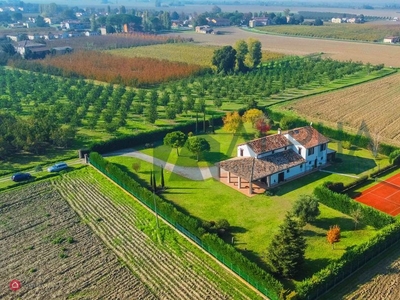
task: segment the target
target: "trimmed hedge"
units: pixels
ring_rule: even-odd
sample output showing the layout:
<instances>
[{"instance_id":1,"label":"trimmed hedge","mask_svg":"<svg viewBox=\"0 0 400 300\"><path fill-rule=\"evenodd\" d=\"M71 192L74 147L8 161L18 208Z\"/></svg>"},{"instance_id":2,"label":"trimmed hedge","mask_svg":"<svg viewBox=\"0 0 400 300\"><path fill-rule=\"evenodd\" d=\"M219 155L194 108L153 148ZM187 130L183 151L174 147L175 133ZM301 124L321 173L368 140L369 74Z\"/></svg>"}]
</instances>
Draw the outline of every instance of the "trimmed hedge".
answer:
<instances>
[{"instance_id":1,"label":"trimmed hedge","mask_svg":"<svg viewBox=\"0 0 400 300\"><path fill-rule=\"evenodd\" d=\"M312 126L322 134L332 139L343 141L349 141L353 145L363 148L367 148L370 144L370 138L361 135L357 135L345 132L340 129L333 129L318 123ZM381 143L379 146L379 153L389 156L392 152L400 148L394 146ZM280 121L283 117L287 116L287 114L266 108L265 110L268 116L275 121ZM297 126L304 126L304 124L310 124L305 119L293 117L296 121Z\"/></svg>"},{"instance_id":2,"label":"trimmed hedge","mask_svg":"<svg viewBox=\"0 0 400 300\"><path fill-rule=\"evenodd\" d=\"M340 192L344 193L349 190L368 181L369 177L368 175L365 175L343 186L343 190Z\"/></svg>"},{"instance_id":3,"label":"trimmed hedge","mask_svg":"<svg viewBox=\"0 0 400 300\"><path fill-rule=\"evenodd\" d=\"M371 173L370 176L372 178L374 178L378 176L383 175L392 171L400 167L397 165L390 165L383 167L376 171Z\"/></svg>"},{"instance_id":4,"label":"trimmed hedge","mask_svg":"<svg viewBox=\"0 0 400 300\"><path fill-rule=\"evenodd\" d=\"M375 257L396 242L400 240L400 223L396 221L396 223L389 225L383 229L374 237L368 241L356 247L346 250L346 253L339 259L332 262L325 268L316 273L311 277L304 280L296 285L296 291L300 299L315 299L322 294L356 270L369 260Z\"/></svg>"},{"instance_id":5,"label":"trimmed hedge","mask_svg":"<svg viewBox=\"0 0 400 300\"><path fill-rule=\"evenodd\" d=\"M355 210L360 209L362 213L362 219L365 224L372 226L378 229L382 228L386 226L395 222L394 218L379 211L368 206L363 205L344 194L335 193L328 188L322 185L315 188L314 193L320 202L329 207L348 215Z\"/></svg>"},{"instance_id":6,"label":"trimmed hedge","mask_svg":"<svg viewBox=\"0 0 400 300\"><path fill-rule=\"evenodd\" d=\"M151 131L141 132L137 134L124 136L96 143L90 146L90 152L96 152L101 154L128 148L132 147L136 147L148 143L152 143L163 139L167 133L174 131L181 131L185 133L194 132L196 131L196 122L189 122L187 123L160 129L156 129ZM217 117L214 116L213 120L214 126L220 126L222 123L222 117L219 116ZM199 119L198 126L198 133L203 129L203 121ZM206 122L206 129L209 129L210 124L208 119Z\"/></svg>"},{"instance_id":7,"label":"trimmed hedge","mask_svg":"<svg viewBox=\"0 0 400 300\"><path fill-rule=\"evenodd\" d=\"M199 220L194 217L181 212L171 203L164 200L142 186L114 164L106 160L99 154L91 151L89 159L91 164L115 182L121 187L130 193L148 207L154 211L154 202L156 202L157 209L157 213L172 225L178 228L180 232L184 233L207 251L250 283L260 291L272 299L280 299L283 288L282 284L271 275L266 272L246 258L232 246L226 243L216 235L206 233ZM189 235L185 233L188 231Z\"/></svg>"}]
</instances>

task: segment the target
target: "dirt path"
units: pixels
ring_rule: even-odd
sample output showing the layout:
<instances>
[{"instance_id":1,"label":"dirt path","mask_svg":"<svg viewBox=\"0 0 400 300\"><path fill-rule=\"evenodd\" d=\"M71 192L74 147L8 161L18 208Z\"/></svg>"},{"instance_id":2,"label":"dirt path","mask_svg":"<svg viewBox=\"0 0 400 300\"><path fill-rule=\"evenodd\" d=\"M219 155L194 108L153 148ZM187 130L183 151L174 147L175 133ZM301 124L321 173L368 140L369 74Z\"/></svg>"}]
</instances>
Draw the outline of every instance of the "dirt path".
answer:
<instances>
[{"instance_id":1,"label":"dirt path","mask_svg":"<svg viewBox=\"0 0 400 300\"><path fill-rule=\"evenodd\" d=\"M217 179L217 167L213 166L209 167L190 167L178 166L164 161L154 157L142 153L136 150L131 148L132 149L126 149L106 154L105 157L110 156L123 156L134 157L147 162L151 163L155 165L162 166L167 170L189 179L197 181L205 180L212 177Z\"/></svg>"},{"instance_id":2,"label":"dirt path","mask_svg":"<svg viewBox=\"0 0 400 300\"><path fill-rule=\"evenodd\" d=\"M347 60L367 62L374 64L379 64L383 63L386 66L400 67L400 46L392 45L377 44L317 39L272 35L257 33L243 30L237 27L220 28L225 33L221 35L202 34L191 31L180 33L181 36L187 38L192 37L197 42L203 44L223 46L224 45L233 45L237 40L242 39L255 38L261 41L263 50L267 50L275 52L279 52L291 55L304 55L323 52L325 56L333 59L345 61Z\"/></svg>"}]
</instances>

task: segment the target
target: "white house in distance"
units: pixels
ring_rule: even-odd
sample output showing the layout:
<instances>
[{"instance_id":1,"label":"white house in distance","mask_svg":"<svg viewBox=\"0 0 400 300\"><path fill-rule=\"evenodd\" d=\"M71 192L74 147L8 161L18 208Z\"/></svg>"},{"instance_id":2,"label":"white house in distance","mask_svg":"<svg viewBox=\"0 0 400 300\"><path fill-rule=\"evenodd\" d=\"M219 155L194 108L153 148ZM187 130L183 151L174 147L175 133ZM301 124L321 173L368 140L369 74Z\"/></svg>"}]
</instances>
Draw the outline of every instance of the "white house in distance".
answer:
<instances>
[{"instance_id":1,"label":"white house in distance","mask_svg":"<svg viewBox=\"0 0 400 300\"><path fill-rule=\"evenodd\" d=\"M283 132L279 129L277 134L271 135L250 141L237 147L237 157L228 160L222 161L217 164L219 178L221 173L221 169L228 173L228 183L232 174L238 177L238 187L241 188L242 180L243 179L249 182L249 193L252 194L252 183L257 182L263 183L267 188L271 188L287 180L304 175L313 170L321 167L327 164L330 160L334 158L335 152L327 147L329 139L324 136L311 126L306 126Z\"/></svg>"}]
</instances>

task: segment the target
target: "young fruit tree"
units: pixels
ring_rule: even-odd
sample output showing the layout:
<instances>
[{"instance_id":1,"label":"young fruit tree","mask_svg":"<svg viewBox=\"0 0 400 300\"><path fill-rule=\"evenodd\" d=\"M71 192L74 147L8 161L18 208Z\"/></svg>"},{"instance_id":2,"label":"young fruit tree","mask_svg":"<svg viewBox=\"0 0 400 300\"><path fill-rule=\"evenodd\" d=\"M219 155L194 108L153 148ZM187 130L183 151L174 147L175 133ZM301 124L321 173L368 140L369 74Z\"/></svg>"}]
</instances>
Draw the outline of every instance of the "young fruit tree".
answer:
<instances>
[{"instance_id":1,"label":"young fruit tree","mask_svg":"<svg viewBox=\"0 0 400 300\"><path fill-rule=\"evenodd\" d=\"M189 137L187 143L187 147L189 151L197 155L197 161L199 161L199 158L200 154L206 151L210 151L210 144L204 138L198 137Z\"/></svg>"},{"instance_id":2,"label":"young fruit tree","mask_svg":"<svg viewBox=\"0 0 400 300\"><path fill-rule=\"evenodd\" d=\"M319 205L318 201L316 197L312 195L300 195L299 197L294 204L293 207L292 211L295 217L296 216L300 221L301 225L304 225L313 221L320 215Z\"/></svg>"},{"instance_id":3,"label":"young fruit tree","mask_svg":"<svg viewBox=\"0 0 400 300\"><path fill-rule=\"evenodd\" d=\"M234 134L241 128L243 121L242 123L242 119L240 116L238 112L228 112L224 118L223 116L223 120L224 126L223 124L223 129Z\"/></svg>"},{"instance_id":4,"label":"young fruit tree","mask_svg":"<svg viewBox=\"0 0 400 300\"><path fill-rule=\"evenodd\" d=\"M328 242L332 245L332 249L334 249L334 244L339 242L340 240L340 227L337 225L333 225L335 226L331 226L327 233L327 238Z\"/></svg>"},{"instance_id":5,"label":"young fruit tree","mask_svg":"<svg viewBox=\"0 0 400 300\"><path fill-rule=\"evenodd\" d=\"M186 136L183 132L179 131L175 131L167 134L166 135L163 140L164 144L173 148L176 148L177 154L179 157L179 148L182 148L184 145L186 141Z\"/></svg>"},{"instance_id":6,"label":"young fruit tree","mask_svg":"<svg viewBox=\"0 0 400 300\"><path fill-rule=\"evenodd\" d=\"M292 278L300 271L305 260L306 241L304 237L303 232L291 214L287 213L285 217L284 223L280 226L279 231L273 238L267 250L268 254L268 262L273 272L285 278Z\"/></svg>"}]
</instances>

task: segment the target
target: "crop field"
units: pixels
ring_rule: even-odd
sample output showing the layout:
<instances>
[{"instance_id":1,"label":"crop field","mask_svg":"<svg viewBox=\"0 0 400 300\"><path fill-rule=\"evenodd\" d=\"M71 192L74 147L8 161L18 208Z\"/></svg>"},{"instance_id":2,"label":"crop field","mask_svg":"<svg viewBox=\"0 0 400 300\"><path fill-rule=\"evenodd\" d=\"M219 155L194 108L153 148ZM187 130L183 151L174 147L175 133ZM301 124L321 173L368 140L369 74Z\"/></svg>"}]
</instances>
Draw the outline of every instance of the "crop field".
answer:
<instances>
[{"instance_id":1,"label":"crop field","mask_svg":"<svg viewBox=\"0 0 400 300\"><path fill-rule=\"evenodd\" d=\"M377 80L332 92L306 98L293 102L282 105L279 109L300 115L310 121L317 122L322 122L335 128L339 126L354 133L358 131L367 132L372 136L376 136L381 138L381 140L391 144L400 145L400 121L398 117L398 113L400 108L400 72Z\"/></svg>"},{"instance_id":2,"label":"crop field","mask_svg":"<svg viewBox=\"0 0 400 300\"><path fill-rule=\"evenodd\" d=\"M361 61L365 63L378 64L382 63L388 66L400 67L400 58L398 55L399 47L395 45L371 44L347 41L329 40L313 39L301 37L291 37L287 36L271 35L263 33L258 33L234 27L223 28L226 34L220 35L209 35L192 32L182 32L181 36L187 38L192 38L201 45L211 45L216 46L233 45L237 40L242 39L254 38L259 40L262 44L262 49L274 52L282 53L286 55L308 55L314 53L324 53L324 57L329 57L336 60L347 61Z\"/></svg>"},{"instance_id":3,"label":"crop field","mask_svg":"<svg viewBox=\"0 0 400 300\"><path fill-rule=\"evenodd\" d=\"M104 177L91 168L87 168L78 172L70 173L61 180L53 181L56 188L80 216L103 241L109 248L113 250L135 275L160 299L259 299L258 295L247 287L238 279L220 266L211 258L206 255L159 220L159 228L157 228L155 217L137 202L114 185Z\"/></svg>"},{"instance_id":4,"label":"crop field","mask_svg":"<svg viewBox=\"0 0 400 300\"><path fill-rule=\"evenodd\" d=\"M106 53L86 50L82 50L60 56L49 56L41 60L20 62L15 62L17 67L31 64L35 66L39 64L48 69L58 69L61 74L66 77L77 76L82 76L88 79L100 81L115 84L122 84L130 86L146 86L187 77L195 75L201 71L202 67L198 65L191 65L186 63L163 61L151 58L133 58L117 56Z\"/></svg>"},{"instance_id":5,"label":"crop field","mask_svg":"<svg viewBox=\"0 0 400 300\"><path fill-rule=\"evenodd\" d=\"M335 300L344 299L348 300L365 299L379 299L396 300L400 298L400 291L398 288L399 284L400 260L398 249L398 245L394 245L392 248L364 266L353 275L321 298L324 300Z\"/></svg>"},{"instance_id":6,"label":"crop field","mask_svg":"<svg viewBox=\"0 0 400 300\"><path fill-rule=\"evenodd\" d=\"M174 43L172 44L167 44L155 45L125 49L118 49L106 51L114 55L133 57L147 57L171 61L176 61L191 64L196 64L204 66L212 66L213 51L221 47L200 45L196 43ZM279 53L267 51L263 51L262 61L266 61L281 58L285 55Z\"/></svg>"},{"instance_id":7,"label":"crop field","mask_svg":"<svg viewBox=\"0 0 400 300\"><path fill-rule=\"evenodd\" d=\"M139 281L129 270L120 263L116 255L109 251L100 240L79 218L53 186L47 181L11 191L0 195L0 299L85 299L157 299L144 284ZM21 288L15 292L11 291L8 286L12 279L18 279L21 283Z\"/></svg>"},{"instance_id":8,"label":"crop field","mask_svg":"<svg viewBox=\"0 0 400 300\"><path fill-rule=\"evenodd\" d=\"M309 37L326 39L337 39L357 41L378 42L382 42L385 36L400 36L400 25L395 23L393 24L369 23L359 24L336 24L325 22L323 26L297 26L293 25L271 26L257 27L257 30L268 33Z\"/></svg>"}]
</instances>

